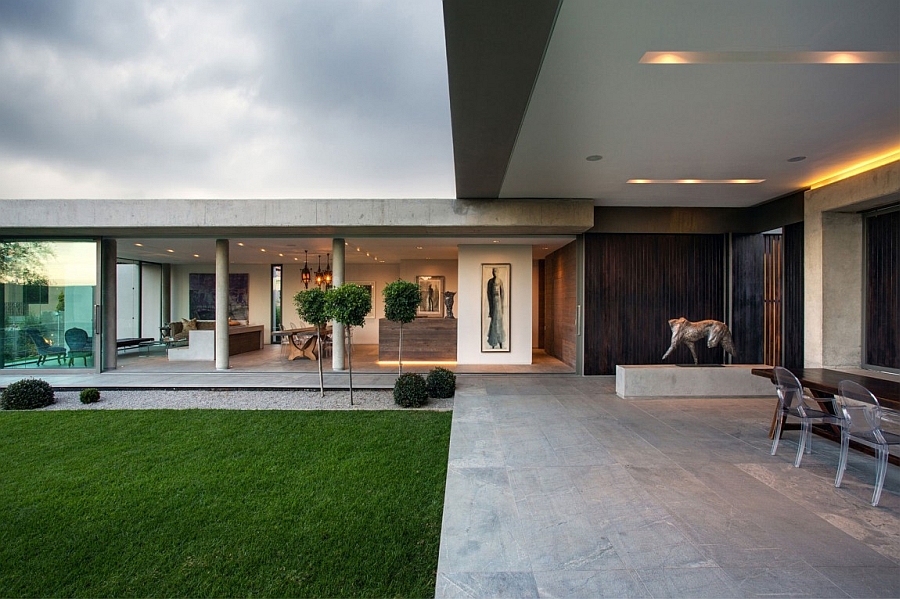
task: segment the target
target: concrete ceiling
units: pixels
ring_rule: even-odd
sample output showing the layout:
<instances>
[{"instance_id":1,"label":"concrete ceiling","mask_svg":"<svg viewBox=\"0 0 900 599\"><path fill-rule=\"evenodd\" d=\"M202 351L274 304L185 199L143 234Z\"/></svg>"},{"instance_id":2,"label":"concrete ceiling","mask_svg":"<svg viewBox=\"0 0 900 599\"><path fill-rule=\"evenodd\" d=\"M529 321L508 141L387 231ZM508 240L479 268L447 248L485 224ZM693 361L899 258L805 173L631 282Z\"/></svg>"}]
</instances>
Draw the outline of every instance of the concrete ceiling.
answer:
<instances>
[{"instance_id":1,"label":"concrete ceiling","mask_svg":"<svg viewBox=\"0 0 900 599\"><path fill-rule=\"evenodd\" d=\"M459 198L592 198L597 206L658 206L747 207L780 197L865 160L900 150L900 2L893 0L508 0L486 3L475 0L444 0L457 189ZM787 52L889 52L889 62L873 64L809 64L782 61ZM722 62L699 64L640 64L644 52L730 52ZM765 179L759 184L628 184L629 179ZM787 162L800 155L806 160Z\"/></svg>"}]
</instances>

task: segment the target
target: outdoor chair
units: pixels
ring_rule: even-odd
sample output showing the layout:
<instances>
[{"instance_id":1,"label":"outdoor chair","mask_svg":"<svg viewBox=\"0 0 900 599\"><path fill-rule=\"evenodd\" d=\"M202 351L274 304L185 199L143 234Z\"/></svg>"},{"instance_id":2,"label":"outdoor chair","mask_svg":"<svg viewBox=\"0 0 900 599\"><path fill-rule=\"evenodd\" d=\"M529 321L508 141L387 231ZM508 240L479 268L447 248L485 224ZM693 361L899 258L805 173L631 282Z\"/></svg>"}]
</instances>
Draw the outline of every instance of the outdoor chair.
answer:
<instances>
[{"instance_id":1,"label":"outdoor chair","mask_svg":"<svg viewBox=\"0 0 900 599\"><path fill-rule=\"evenodd\" d=\"M88 334L85 330L76 327L68 329L64 335L66 343L69 349L68 354L68 366L72 367L75 357L81 357L84 361L84 365L87 366L87 358L93 355L92 341Z\"/></svg>"},{"instance_id":2,"label":"outdoor chair","mask_svg":"<svg viewBox=\"0 0 900 599\"><path fill-rule=\"evenodd\" d=\"M36 328L29 328L24 330L35 346L38 353L37 365L39 366L45 363L48 357L56 357L58 363L62 364L62 359L67 353L65 348L51 345Z\"/></svg>"},{"instance_id":3,"label":"outdoor chair","mask_svg":"<svg viewBox=\"0 0 900 599\"><path fill-rule=\"evenodd\" d=\"M776 419L776 428L770 455L775 455L779 442L784 422L789 415L800 420L801 432L794 466L799 468L804 452L811 453L811 425L815 423L840 424L842 419L836 412L832 414L819 408L815 402L822 402L829 401L833 404L833 400L822 398L815 399L804 394L801 384L795 376L787 369L778 366L774 368L776 379L776 388L779 402Z\"/></svg>"},{"instance_id":4,"label":"outdoor chair","mask_svg":"<svg viewBox=\"0 0 900 599\"><path fill-rule=\"evenodd\" d=\"M837 398L843 417L841 439L841 449L839 463L835 481L835 487L840 487L847 463L850 439L876 450L876 480L871 505L878 506L887 469L890 445L900 445L900 435L885 431L881 427L883 411L876 397L865 387L853 381L843 380L839 384L839 392Z\"/></svg>"}]
</instances>

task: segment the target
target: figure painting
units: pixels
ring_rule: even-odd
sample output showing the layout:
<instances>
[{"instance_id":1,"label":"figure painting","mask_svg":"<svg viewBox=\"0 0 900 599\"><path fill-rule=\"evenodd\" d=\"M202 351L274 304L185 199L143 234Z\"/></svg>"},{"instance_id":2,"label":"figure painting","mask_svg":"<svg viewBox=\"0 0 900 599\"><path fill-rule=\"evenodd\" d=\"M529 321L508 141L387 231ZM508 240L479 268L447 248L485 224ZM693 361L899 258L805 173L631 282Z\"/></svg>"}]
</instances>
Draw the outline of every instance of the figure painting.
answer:
<instances>
[{"instance_id":1,"label":"figure painting","mask_svg":"<svg viewBox=\"0 0 900 599\"><path fill-rule=\"evenodd\" d=\"M482 264L482 329L481 352L510 352L510 347L510 274L511 264Z\"/></svg>"},{"instance_id":2,"label":"figure painting","mask_svg":"<svg viewBox=\"0 0 900 599\"><path fill-rule=\"evenodd\" d=\"M420 301L417 312L417 317L442 317L444 308L443 296L444 294L444 276L420 275L415 278L420 291Z\"/></svg>"}]
</instances>

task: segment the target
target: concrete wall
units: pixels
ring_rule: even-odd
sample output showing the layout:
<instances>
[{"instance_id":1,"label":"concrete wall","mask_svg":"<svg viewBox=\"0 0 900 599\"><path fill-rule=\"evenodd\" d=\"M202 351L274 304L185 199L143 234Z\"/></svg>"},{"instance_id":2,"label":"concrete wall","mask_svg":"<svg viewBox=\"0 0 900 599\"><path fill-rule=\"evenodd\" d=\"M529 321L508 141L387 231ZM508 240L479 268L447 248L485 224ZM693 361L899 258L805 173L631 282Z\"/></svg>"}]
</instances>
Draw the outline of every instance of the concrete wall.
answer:
<instances>
[{"instance_id":1,"label":"concrete wall","mask_svg":"<svg viewBox=\"0 0 900 599\"><path fill-rule=\"evenodd\" d=\"M804 249L805 325L804 340L804 366L812 368L835 368L858 367L862 364L863 296L863 232L861 211L896 202L900 197L900 161L898 161L805 193L804 214L805 240Z\"/></svg>"},{"instance_id":2,"label":"concrete wall","mask_svg":"<svg viewBox=\"0 0 900 599\"><path fill-rule=\"evenodd\" d=\"M458 364L532 364L532 246L506 245L460 245L459 250L458 281L459 287L454 312L458 320L458 337L457 358ZM510 263L510 319L510 352L481 352L481 301L484 292L481 288L481 263Z\"/></svg>"}]
</instances>

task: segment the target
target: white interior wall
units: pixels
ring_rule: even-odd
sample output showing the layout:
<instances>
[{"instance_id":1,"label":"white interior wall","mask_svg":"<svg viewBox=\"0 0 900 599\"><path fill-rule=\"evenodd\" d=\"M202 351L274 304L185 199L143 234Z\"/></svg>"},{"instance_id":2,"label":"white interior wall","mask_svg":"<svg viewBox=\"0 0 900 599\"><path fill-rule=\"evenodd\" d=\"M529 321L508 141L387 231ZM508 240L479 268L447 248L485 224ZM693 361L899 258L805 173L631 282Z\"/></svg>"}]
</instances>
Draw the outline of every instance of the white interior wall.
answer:
<instances>
[{"instance_id":1,"label":"white interior wall","mask_svg":"<svg viewBox=\"0 0 900 599\"><path fill-rule=\"evenodd\" d=\"M116 282L117 286L117 338L131 338L140 336L139 323L138 264L117 264Z\"/></svg>"},{"instance_id":2,"label":"white interior wall","mask_svg":"<svg viewBox=\"0 0 900 599\"><path fill-rule=\"evenodd\" d=\"M140 336L158 338L160 334L161 318L161 266L157 264L141 264L141 329Z\"/></svg>"},{"instance_id":3,"label":"white interior wall","mask_svg":"<svg viewBox=\"0 0 900 599\"><path fill-rule=\"evenodd\" d=\"M459 245L458 291L454 313L458 320L457 360L459 364L532 364L532 293L532 249L530 245ZM510 263L510 352L481 352L481 302L482 296L481 267L483 263Z\"/></svg>"}]
</instances>

